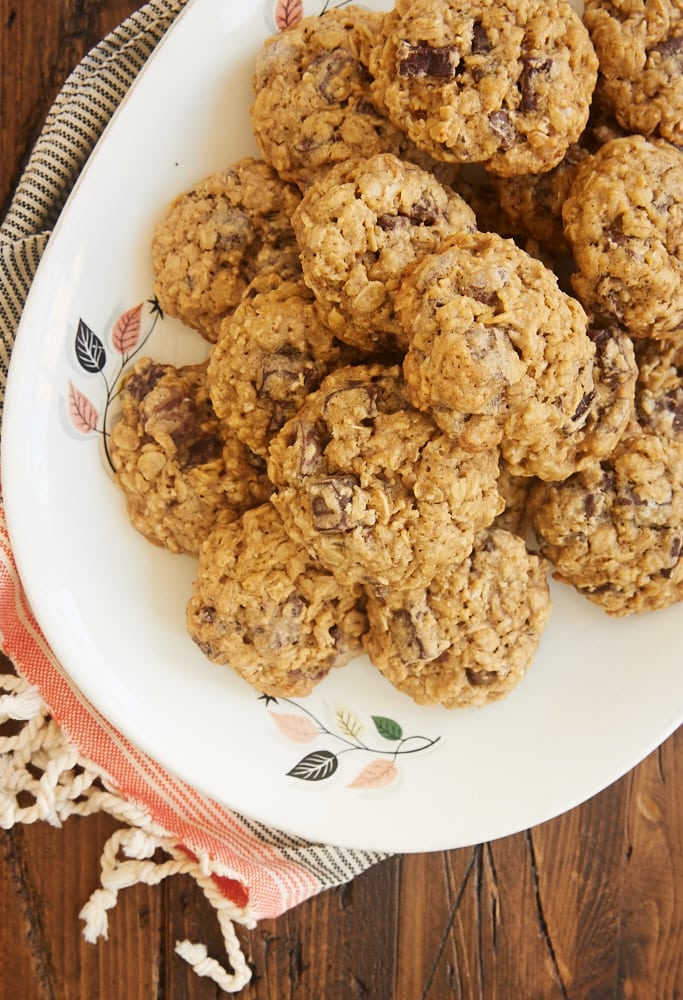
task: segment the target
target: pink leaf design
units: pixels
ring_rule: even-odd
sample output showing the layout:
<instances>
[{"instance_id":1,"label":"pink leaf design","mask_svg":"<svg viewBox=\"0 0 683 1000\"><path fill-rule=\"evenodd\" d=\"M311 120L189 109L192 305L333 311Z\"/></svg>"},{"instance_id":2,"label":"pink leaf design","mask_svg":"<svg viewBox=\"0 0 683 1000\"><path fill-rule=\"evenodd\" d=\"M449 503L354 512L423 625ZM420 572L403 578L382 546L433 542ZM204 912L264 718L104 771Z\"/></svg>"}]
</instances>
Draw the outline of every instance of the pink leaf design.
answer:
<instances>
[{"instance_id":1,"label":"pink leaf design","mask_svg":"<svg viewBox=\"0 0 683 1000\"><path fill-rule=\"evenodd\" d=\"M391 783L398 774L398 770L393 761L385 759L376 759L368 764L347 787L352 788L357 788L374 789L383 787Z\"/></svg>"},{"instance_id":2,"label":"pink leaf design","mask_svg":"<svg viewBox=\"0 0 683 1000\"><path fill-rule=\"evenodd\" d=\"M72 422L76 429L83 434L87 434L97 430L99 415L91 401L69 381L69 398L68 402L69 414Z\"/></svg>"},{"instance_id":3,"label":"pink leaf design","mask_svg":"<svg viewBox=\"0 0 683 1000\"><path fill-rule=\"evenodd\" d=\"M271 715L282 734L291 741L298 743L307 743L312 741L320 732L319 728L308 718L290 714L278 713L270 712Z\"/></svg>"},{"instance_id":4,"label":"pink leaf design","mask_svg":"<svg viewBox=\"0 0 683 1000\"><path fill-rule=\"evenodd\" d=\"M122 354L128 353L135 349L140 336L141 328L142 304L124 312L116 321L112 333L112 340L114 348Z\"/></svg>"},{"instance_id":5,"label":"pink leaf design","mask_svg":"<svg viewBox=\"0 0 683 1000\"><path fill-rule=\"evenodd\" d=\"M295 25L301 21L303 16L303 5L302 0L277 0L274 14L275 22L279 30L285 30Z\"/></svg>"}]
</instances>

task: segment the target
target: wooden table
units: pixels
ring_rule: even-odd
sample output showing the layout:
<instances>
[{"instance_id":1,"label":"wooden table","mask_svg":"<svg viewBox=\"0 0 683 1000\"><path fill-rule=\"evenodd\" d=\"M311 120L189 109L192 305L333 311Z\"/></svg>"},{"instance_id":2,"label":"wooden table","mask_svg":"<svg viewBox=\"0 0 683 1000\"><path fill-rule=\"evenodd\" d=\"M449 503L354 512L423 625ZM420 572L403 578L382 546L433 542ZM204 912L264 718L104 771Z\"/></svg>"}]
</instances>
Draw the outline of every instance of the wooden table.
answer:
<instances>
[{"instance_id":1,"label":"wooden table","mask_svg":"<svg viewBox=\"0 0 683 1000\"><path fill-rule=\"evenodd\" d=\"M347 886L326 893L240 937L254 967L254 979L242 994L245 1000L444 1000L448 997L487 1000L661 1000L683 996L683 730L679 732L628 775L584 805L542 826L490 844L450 852L394 857L374 867ZM82 941L78 911L97 884L100 849L117 824L107 816L69 820L61 831L42 824L0 832L0 1000L94 1000L206 1000L219 994L212 982L197 978L173 952L177 939L203 940L219 961L224 953L214 914L188 876L172 880L158 888L136 887L125 891L111 915L109 941L90 946ZM136 7L131 0L0 0L0 204L3 213L53 98L67 74L88 49Z\"/></svg>"}]
</instances>

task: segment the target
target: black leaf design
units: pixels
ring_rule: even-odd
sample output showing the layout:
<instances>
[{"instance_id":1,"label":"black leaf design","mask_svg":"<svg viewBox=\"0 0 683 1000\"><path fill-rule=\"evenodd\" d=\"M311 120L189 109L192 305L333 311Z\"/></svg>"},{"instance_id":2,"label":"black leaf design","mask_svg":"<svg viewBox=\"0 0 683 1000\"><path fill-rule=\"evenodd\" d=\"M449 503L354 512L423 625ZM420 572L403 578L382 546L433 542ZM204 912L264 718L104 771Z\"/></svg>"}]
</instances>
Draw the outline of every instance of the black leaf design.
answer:
<instances>
[{"instance_id":1,"label":"black leaf design","mask_svg":"<svg viewBox=\"0 0 683 1000\"><path fill-rule=\"evenodd\" d=\"M75 351L78 362L85 371L91 374L97 374L102 371L106 363L106 352L102 341L84 321L80 319L78 325L75 341Z\"/></svg>"},{"instance_id":2,"label":"black leaf design","mask_svg":"<svg viewBox=\"0 0 683 1000\"><path fill-rule=\"evenodd\" d=\"M338 767L338 760L335 754L326 750L319 750L311 753L302 758L287 774L305 781L320 781L331 777L336 771Z\"/></svg>"}]
</instances>

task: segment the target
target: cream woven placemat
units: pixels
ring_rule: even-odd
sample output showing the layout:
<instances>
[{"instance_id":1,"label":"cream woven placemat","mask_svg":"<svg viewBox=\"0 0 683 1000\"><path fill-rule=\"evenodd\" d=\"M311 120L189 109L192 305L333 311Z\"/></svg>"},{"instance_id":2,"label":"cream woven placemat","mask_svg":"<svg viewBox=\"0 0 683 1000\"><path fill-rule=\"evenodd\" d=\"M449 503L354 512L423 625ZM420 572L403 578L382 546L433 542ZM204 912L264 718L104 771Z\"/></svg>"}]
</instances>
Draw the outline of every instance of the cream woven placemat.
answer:
<instances>
[{"instance_id":1,"label":"cream woven placemat","mask_svg":"<svg viewBox=\"0 0 683 1000\"><path fill-rule=\"evenodd\" d=\"M253 927L260 918L276 916L321 890L347 882L384 855L316 844L285 834L230 811L167 773L158 763L138 751L99 714L76 689L52 653L28 605L13 558L0 495L0 628L2 648L17 669L0 674L0 826L43 820L59 826L68 816L107 812L124 824L103 848L100 884L81 911L86 939L93 940L107 933L107 914L123 887L140 881L153 885L176 873L190 873L216 910L225 941L227 964L208 956L203 943L179 942L176 951L201 975L211 977L224 992L238 992L252 975L239 943L234 924ZM183 0L155 0L140 9L92 50L69 77L51 110L0 231L0 404L4 396L9 360L23 306L52 229L79 174L111 116L153 50L184 6ZM161 847L166 861L152 860Z\"/></svg>"}]
</instances>

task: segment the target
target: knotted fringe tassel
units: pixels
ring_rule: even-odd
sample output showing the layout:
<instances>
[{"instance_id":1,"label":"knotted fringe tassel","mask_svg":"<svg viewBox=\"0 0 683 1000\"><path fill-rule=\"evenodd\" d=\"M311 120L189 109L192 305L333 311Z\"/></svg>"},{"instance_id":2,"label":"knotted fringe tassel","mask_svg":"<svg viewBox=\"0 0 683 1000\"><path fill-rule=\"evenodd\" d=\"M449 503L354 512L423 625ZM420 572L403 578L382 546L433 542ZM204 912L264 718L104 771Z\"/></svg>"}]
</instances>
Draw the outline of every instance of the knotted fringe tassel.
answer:
<instances>
[{"instance_id":1,"label":"knotted fringe tassel","mask_svg":"<svg viewBox=\"0 0 683 1000\"><path fill-rule=\"evenodd\" d=\"M200 976L210 978L224 993L238 993L252 977L235 931L235 922L249 929L257 925L246 909L226 898L217 885L216 876L231 876L224 866L214 865L206 855L195 857L153 824L147 812L106 789L106 776L90 762L82 759L54 722L37 689L13 674L0 675L0 729L9 722L23 724L20 729L0 738L0 826L5 829L42 820L59 827L71 814L86 816L103 810L129 826L118 830L108 839L102 852L100 888L96 889L79 914L84 923L83 938L91 943L108 934L108 911L116 905L119 891L134 884L156 885L172 875L190 874L216 912L232 973L208 956L205 945L184 940L176 943L175 951ZM158 850L169 856L164 862L151 860ZM27 805L19 804L19 796L33 800Z\"/></svg>"}]
</instances>

